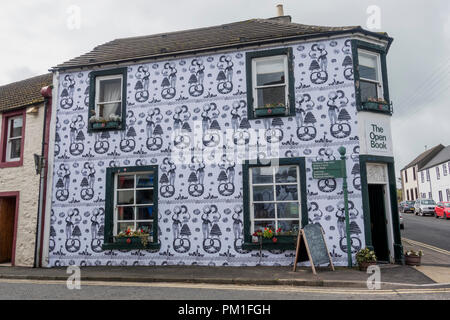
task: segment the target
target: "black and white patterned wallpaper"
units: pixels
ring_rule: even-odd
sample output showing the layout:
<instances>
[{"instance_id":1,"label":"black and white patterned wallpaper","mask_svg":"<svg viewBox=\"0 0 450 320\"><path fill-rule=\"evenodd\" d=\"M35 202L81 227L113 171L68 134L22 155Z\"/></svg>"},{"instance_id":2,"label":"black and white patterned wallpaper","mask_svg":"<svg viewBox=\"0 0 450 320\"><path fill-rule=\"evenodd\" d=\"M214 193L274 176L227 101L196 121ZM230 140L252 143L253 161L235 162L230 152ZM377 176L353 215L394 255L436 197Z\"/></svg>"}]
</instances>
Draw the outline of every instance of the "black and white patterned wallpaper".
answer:
<instances>
[{"instance_id":1,"label":"black and white patterned wallpaper","mask_svg":"<svg viewBox=\"0 0 450 320\"><path fill-rule=\"evenodd\" d=\"M243 223L242 160L256 155L270 157L305 157L307 170L307 198L309 221L322 224L331 255L336 265L346 265L347 261L342 189L342 180L328 179L312 180L311 161L339 159L338 147L346 146L348 156L347 167L349 179L351 232L353 252L364 246L364 232L359 170L359 149L350 43L348 39L339 39L293 45L296 111L296 117L283 117L247 120L245 56L244 51L128 66L126 130L88 133L89 72L60 73L59 78L58 106L56 113L55 155L49 251L49 266L86 265L254 265L260 262L259 251L243 251ZM159 210L158 214L160 250L101 251L104 233L105 173L109 166L159 165ZM261 265L293 265L294 252L282 250L263 250ZM242 152L257 148L252 155L242 156ZM254 132L261 133L255 138Z\"/></svg>"}]
</instances>

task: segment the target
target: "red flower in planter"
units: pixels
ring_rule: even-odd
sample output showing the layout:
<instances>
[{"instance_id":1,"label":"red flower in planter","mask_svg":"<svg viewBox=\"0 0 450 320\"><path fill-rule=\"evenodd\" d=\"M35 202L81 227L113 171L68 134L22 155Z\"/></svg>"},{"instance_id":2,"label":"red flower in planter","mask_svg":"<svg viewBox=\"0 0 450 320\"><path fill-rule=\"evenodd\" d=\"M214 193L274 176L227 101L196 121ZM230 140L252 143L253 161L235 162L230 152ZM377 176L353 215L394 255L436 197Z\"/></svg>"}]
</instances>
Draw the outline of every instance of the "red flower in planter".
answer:
<instances>
[{"instance_id":1,"label":"red flower in planter","mask_svg":"<svg viewBox=\"0 0 450 320\"><path fill-rule=\"evenodd\" d=\"M128 238L126 241L128 245L129 244L131 243L131 239Z\"/></svg>"},{"instance_id":2,"label":"red flower in planter","mask_svg":"<svg viewBox=\"0 0 450 320\"><path fill-rule=\"evenodd\" d=\"M277 238L275 237L272 238L273 243L276 243L277 242Z\"/></svg>"}]
</instances>

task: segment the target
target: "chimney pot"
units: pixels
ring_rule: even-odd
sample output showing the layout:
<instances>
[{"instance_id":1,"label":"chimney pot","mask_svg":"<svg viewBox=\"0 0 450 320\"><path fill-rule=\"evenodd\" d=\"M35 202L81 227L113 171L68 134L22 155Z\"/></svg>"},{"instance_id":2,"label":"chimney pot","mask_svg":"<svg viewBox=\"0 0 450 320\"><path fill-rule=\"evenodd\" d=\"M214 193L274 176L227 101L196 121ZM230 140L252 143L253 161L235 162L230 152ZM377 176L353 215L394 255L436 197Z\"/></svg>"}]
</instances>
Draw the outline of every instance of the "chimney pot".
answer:
<instances>
[{"instance_id":1,"label":"chimney pot","mask_svg":"<svg viewBox=\"0 0 450 320\"><path fill-rule=\"evenodd\" d=\"M283 5L281 4L279 4L275 7L277 7L277 16L284 16L284 14Z\"/></svg>"}]
</instances>

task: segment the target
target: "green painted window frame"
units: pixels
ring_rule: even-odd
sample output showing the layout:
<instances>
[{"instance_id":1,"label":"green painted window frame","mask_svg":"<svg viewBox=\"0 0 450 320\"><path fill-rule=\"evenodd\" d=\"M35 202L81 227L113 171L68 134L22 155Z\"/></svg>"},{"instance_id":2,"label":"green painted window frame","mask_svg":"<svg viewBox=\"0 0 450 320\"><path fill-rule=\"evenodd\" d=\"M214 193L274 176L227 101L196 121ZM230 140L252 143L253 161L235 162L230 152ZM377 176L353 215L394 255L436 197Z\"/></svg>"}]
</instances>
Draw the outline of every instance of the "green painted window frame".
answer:
<instances>
[{"instance_id":1,"label":"green painted window frame","mask_svg":"<svg viewBox=\"0 0 450 320\"><path fill-rule=\"evenodd\" d=\"M288 73L288 102L289 106L287 114L281 115L276 115L273 117L284 117L295 116L295 88L294 83L295 83L293 63L293 53L292 48L288 48L283 48L259 51L249 52L246 53L246 75L247 97L247 115L248 119L256 119L267 118L265 117L255 116L255 111L253 105L254 101L253 92L253 79L252 60L255 58L267 57L281 55L287 55Z\"/></svg>"},{"instance_id":2,"label":"green painted window frame","mask_svg":"<svg viewBox=\"0 0 450 320\"><path fill-rule=\"evenodd\" d=\"M270 167L273 162L277 161L279 165L297 165L299 169L300 187L299 193L301 198L300 200L301 206L301 228L308 224L307 194L305 157L300 157L298 158L264 159L264 163L261 163L260 160L245 160L243 164L243 168L242 172L243 176L243 201L244 223L244 240L243 249L248 250L259 250L261 244L252 242L252 236L250 232L251 223L250 216L250 187L249 172L251 168L265 166ZM266 244L263 240L262 248L267 249L295 249L297 236L296 234L291 236L277 236L277 243L270 242Z\"/></svg>"},{"instance_id":3,"label":"green painted window frame","mask_svg":"<svg viewBox=\"0 0 450 320\"><path fill-rule=\"evenodd\" d=\"M354 76L355 92L355 96L357 111L367 111L371 112L382 113L392 115L393 111L390 100L389 95L389 90L387 73L387 69L386 58L387 52L386 48L367 42L359 40L352 40L351 43L352 49L352 53ZM363 101L361 101L360 78L359 68L359 64L358 49L365 50L374 53L379 54L381 66L381 74L383 90L383 97L386 102L389 103L389 110L384 111L380 110L366 108Z\"/></svg>"},{"instance_id":4,"label":"green painted window frame","mask_svg":"<svg viewBox=\"0 0 450 320\"><path fill-rule=\"evenodd\" d=\"M159 249L160 247L158 229L158 176L158 166L136 166L132 167L111 167L106 169L105 190L105 222L104 243L102 247L103 250L120 249L120 250L149 249ZM114 179L117 173L128 173L145 172L148 171L154 171L154 201L153 206L154 210L153 231L153 242L149 242L145 248L141 243L126 244L114 242L114 236L113 232L114 228L114 184Z\"/></svg>"},{"instance_id":5,"label":"green painted window frame","mask_svg":"<svg viewBox=\"0 0 450 320\"><path fill-rule=\"evenodd\" d=\"M361 187L364 217L364 225L365 241L366 245L370 250L374 250L372 243L371 225L368 187L367 174L367 163L383 163L387 164L389 193L392 217L392 221L394 248L394 258L397 263L404 264L403 248L401 240L400 224L397 200L397 194L394 159L393 157L365 155L360 155L359 158L360 167Z\"/></svg>"},{"instance_id":6,"label":"green painted window frame","mask_svg":"<svg viewBox=\"0 0 450 320\"><path fill-rule=\"evenodd\" d=\"M89 75L90 80L89 91L88 123L88 132L93 132L109 130L124 130L126 126L126 116L127 94L127 68L126 67L122 68L118 68L105 70L92 71ZM93 113L95 113L96 82L96 77L107 76L113 76L116 75L122 75L122 97L121 110L122 114L121 119L118 126L105 127L97 128L93 128L92 124L89 120Z\"/></svg>"}]
</instances>

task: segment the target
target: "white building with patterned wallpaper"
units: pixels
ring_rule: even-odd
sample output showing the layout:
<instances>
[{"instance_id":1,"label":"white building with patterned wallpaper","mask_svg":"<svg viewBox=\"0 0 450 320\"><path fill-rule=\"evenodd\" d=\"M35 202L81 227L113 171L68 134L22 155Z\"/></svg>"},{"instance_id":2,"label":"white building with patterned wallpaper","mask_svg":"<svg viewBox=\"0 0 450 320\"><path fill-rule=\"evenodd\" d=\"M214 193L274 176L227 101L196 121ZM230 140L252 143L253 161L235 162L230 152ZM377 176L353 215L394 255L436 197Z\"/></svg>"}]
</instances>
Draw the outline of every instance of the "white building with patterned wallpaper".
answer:
<instances>
[{"instance_id":1,"label":"white building with patterned wallpaper","mask_svg":"<svg viewBox=\"0 0 450 320\"><path fill-rule=\"evenodd\" d=\"M392 40L387 34L367 31L358 26L344 27L309 26L292 22L290 15L265 19L254 19L198 29L114 40L98 46L93 51L52 68L55 92L51 149L52 153L48 203L45 265L50 267L72 265L208 265L212 266L293 265L297 231L307 224L318 223L322 226L330 254L335 265L348 265L341 178L313 179L312 162L339 159L338 147L346 147L349 190L350 239L352 255L365 246L374 248L381 261L402 262L402 254L397 207L392 139L390 131L392 109L389 98L386 59ZM255 231L264 228L279 230L276 242L264 243L261 257ZM129 237L130 230L140 232L141 237Z\"/></svg>"}]
</instances>

